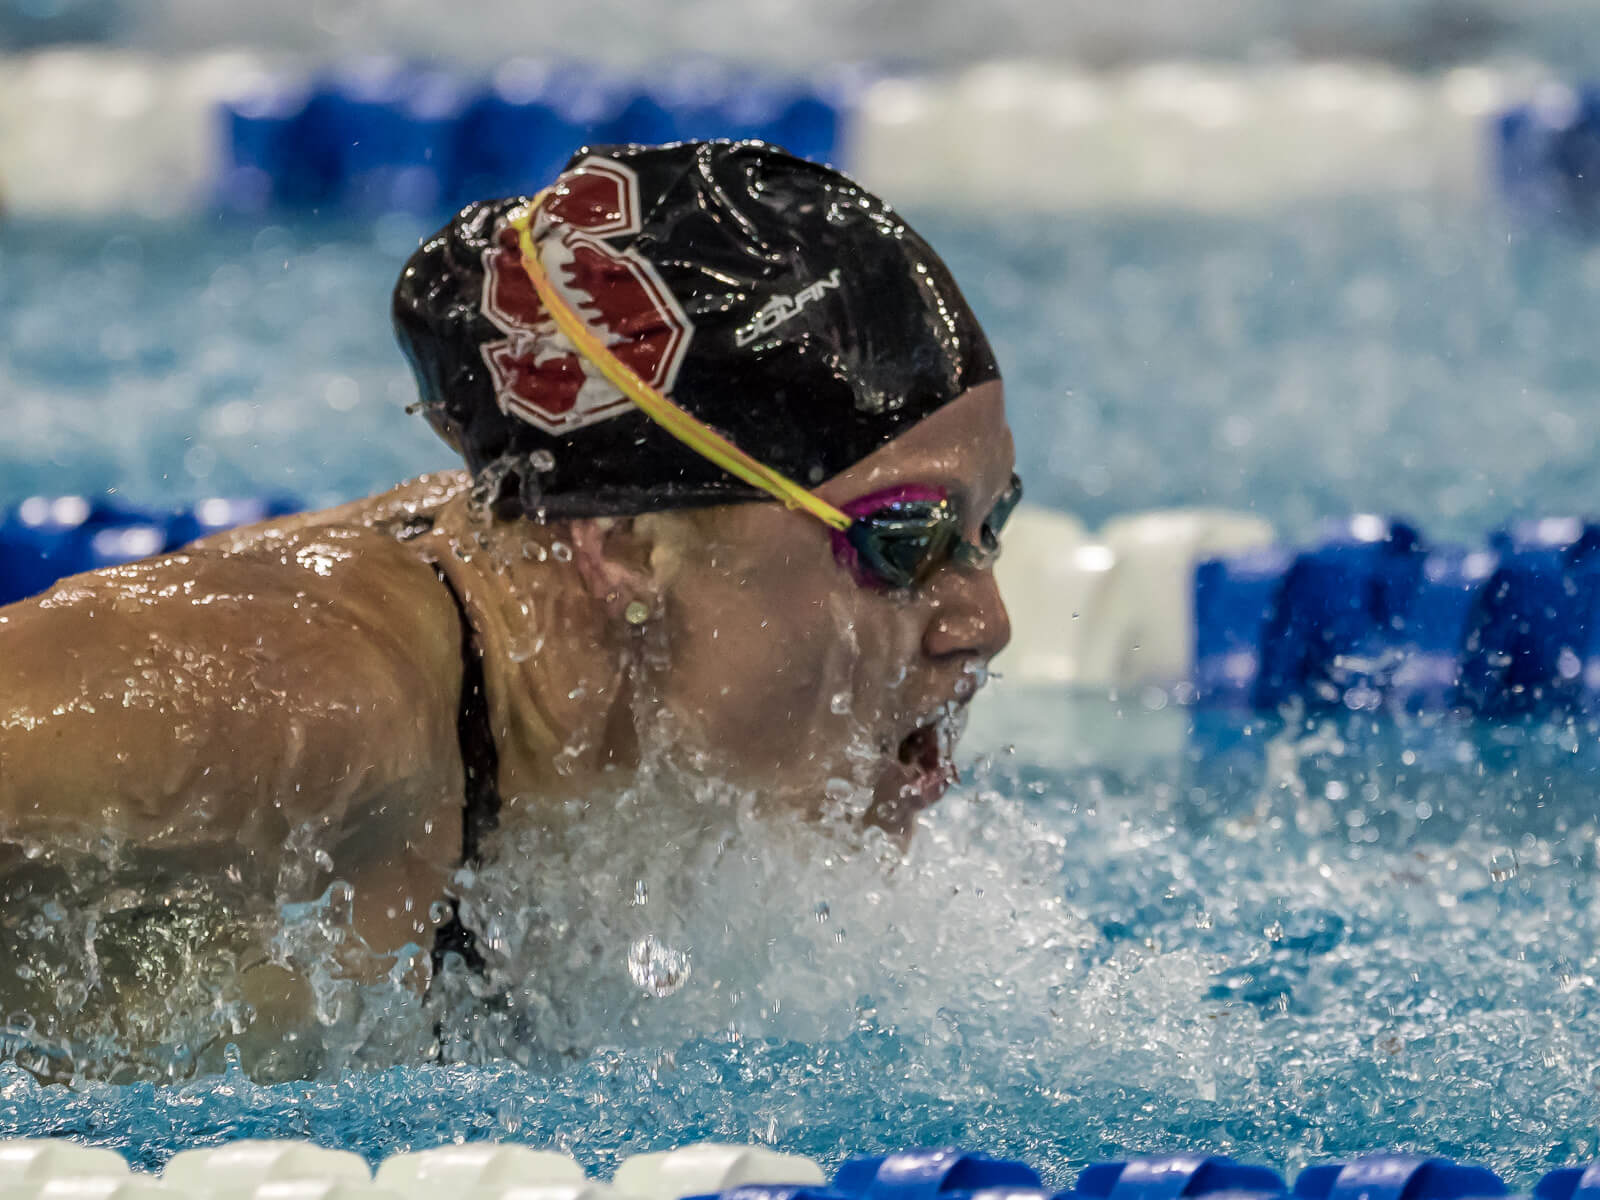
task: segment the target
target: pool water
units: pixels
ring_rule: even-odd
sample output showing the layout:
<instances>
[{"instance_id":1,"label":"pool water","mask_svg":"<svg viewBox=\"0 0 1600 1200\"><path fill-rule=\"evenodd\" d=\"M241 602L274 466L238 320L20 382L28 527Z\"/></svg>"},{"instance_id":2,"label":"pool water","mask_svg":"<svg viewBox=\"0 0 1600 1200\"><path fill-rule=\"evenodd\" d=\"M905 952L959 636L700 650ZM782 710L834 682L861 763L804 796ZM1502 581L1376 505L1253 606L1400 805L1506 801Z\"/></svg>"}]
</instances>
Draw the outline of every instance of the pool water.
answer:
<instances>
[{"instance_id":1,"label":"pool water","mask_svg":"<svg viewBox=\"0 0 1600 1200\"><path fill-rule=\"evenodd\" d=\"M1591 327L1600 288L1600 245L1514 229L1497 213L1417 200L1396 205L1346 201L1261 217L1149 215L913 217L946 256L993 334L1005 371L1031 497L1096 522L1113 513L1178 503L1249 508L1300 537L1322 516L1368 510L1408 514L1435 536L1472 539L1515 514L1588 512L1600 414L1591 397L1600 351ZM420 421L398 411L415 393L388 329L388 290L419 229L402 220L367 228L95 225L0 225L0 385L9 433L0 448L0 505L32 493L117 488L136 501L284 491L316 502L365 493L451 459Z\"/></svg>"},{"instance_id":2,"label":"pool water","mask_svg":"<svg viewBox=\"0 0 1600 1200\"><path fill-rule=\"evenodd\" d=\"M1542 1169L1600 1154L1600 808L1595 802L1600 736L1583 722L1491 727L1455 721L1191 712L1152 694L1109 699L1027 689L1000 679L978 706L964 750L966 782L927 817L908 861L890 867L804 832L661 816L643 837L638 795L567 840L520 848L549 869L470 880L483 907L508 913L505 956L527 974L513 1007L531 1036L521 1063L415 1067L414 1029L359 1023L331 997L329 1055L316 1081L259 1086L234 1073L183 1083L47 1087L0 1063L0 1136L64 1132L123 1148L147 1166L194 1141L250 1133L310 1136L375 1156L458 1137L556 1142L600 1170L626 1154L707 1137L765 1141L836 1164L846 1154L953 1140L1053 1167L1057 1183L1088 1159L1198 1145L1285 1165L1389 1145L1477 1158L1523 1185ZM1409 513L1437 535L1471 537L1517 514L1586 511L1592 502L1600 248L1514 232L1492 213L1341 205L1241 221L1154 217L922 219L995 332L1032 497L1098 519L1171 502L1249 507L1298 537L1321 516L1368 508ZM410 386L386 329L386 293L413 230L18 226L0 232L1 503L35 492L118 488L135 502L287 490L317 502L354 495L448 460L418 419L401 414ZM494 1037L468 1022L448 1031L454 1050L479 1060Z\"/></svg>"}]
</instances>

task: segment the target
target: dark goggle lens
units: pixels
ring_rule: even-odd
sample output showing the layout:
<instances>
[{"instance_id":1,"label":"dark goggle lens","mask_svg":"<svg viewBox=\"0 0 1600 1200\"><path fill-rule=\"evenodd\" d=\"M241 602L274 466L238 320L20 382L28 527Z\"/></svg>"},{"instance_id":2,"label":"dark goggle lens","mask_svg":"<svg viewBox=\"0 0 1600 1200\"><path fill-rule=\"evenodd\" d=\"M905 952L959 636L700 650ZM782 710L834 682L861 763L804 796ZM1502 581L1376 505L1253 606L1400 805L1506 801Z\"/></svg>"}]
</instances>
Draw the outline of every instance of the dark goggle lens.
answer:
<instances>
[{"instance_id":1,"label":"dark goggle lens","mask_svg":"<svg viewBox=\"0 0 1600 1200\"><path fill-rule=\"evenodd\" d=\"M910 587L921 581L945 560L959 535L958 524L946 503L909 502L889 506L879 512L856 518L846 534L862 566L881 583L892 588Z\"/></svg>"},{"instance_id":2,"label":"dark goggle lens","mask_svg":"<svg viewBox=\"0 0 1600 1200\"><path fill-rule=\"evenodd\" d=\"M1006 492L1000 497L980 531L980 539L983 550L992 554L999 550L999 537L1011 514L1020 502L1023 492L1022 481L1018 475L1013 474Z\"/></svg>"},{"instance_id":3,"label":"dark goggle lens","mask_svg":"<svg viewBox=\"0 0 1600 1200\"><path fill-rule=\"evenodd\" d=\"M947 501L898 501L856 518L845 535L856 553L858 564L871 580L889 588L909 588L921 582L949 557L981 570L992 564L999 548L999 535L1021 499L1023 487L1019 476L1013 474L1009 485L984 522L977 546L961 542L961 523Z\"/></svg>"}]
</instances>

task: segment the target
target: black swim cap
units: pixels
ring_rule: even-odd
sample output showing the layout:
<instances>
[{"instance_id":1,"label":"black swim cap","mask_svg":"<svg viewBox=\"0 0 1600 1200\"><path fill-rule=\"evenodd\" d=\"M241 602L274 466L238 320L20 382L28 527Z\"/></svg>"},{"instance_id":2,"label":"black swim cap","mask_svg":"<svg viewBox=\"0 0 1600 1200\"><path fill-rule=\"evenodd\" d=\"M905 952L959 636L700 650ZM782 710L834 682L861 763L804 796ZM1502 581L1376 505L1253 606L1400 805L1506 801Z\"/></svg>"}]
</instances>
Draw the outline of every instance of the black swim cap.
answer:
<instances>
[{"instance_id":1,"label":"black swim cap","mask_svg":"<svg viewBox=\"0 0 1600 1200\"><path fill-rule=\"evenodd\" d=\"M588 147L574 156L545 200L533 227L546 273L595 332L639 375L752 456L808 487L843 471L964 391L999 374L988 342L943 262L890 207L845 176L761 142ZM412 256L396 285L393 310L397 334L416 375L427 420L461 454L474 474L520 497L525 512L556 518L632 513L769 498L684 446L622 396L556 329L527 279L507 217L526 197L471 204Z\"/></svg>"}]
</instances>

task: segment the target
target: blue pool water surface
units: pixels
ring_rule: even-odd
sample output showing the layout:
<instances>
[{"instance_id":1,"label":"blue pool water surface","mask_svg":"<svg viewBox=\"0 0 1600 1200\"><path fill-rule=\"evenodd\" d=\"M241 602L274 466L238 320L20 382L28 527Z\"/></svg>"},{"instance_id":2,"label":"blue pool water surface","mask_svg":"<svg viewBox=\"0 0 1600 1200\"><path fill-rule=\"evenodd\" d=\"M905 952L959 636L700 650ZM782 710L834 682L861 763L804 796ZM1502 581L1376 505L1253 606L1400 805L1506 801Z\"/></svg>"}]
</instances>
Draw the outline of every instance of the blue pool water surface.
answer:
<instances>
[{"instance_id":1,"label":"blue pool water surface","mask_svg":"<svg viewBox=\"0 0 1600 1200\"><path fill-rule=\"evenodd\" d=\"M562 1143L591 1166L702 1137L764 1140L835 1163L847 1154L954 1140L1051 1167L1058 1183L1088 1160L1195 1144L1281 1165L1392 1145L1481 1159L1516 1183L1600 1152L1600 817L1595 800L1600 735L1583 723L1488 727L1441 718L1398 724L1366 716L1249 718L1187 712L1151 695L1106 700L1000 683L980 703L965 747L966 783L929 815L908 861L890 868L810 846L772 848L750 831L707 847L686 835L671 854L604 838L564 849L602 911L580 912L550 877L536 903L559 917L540 936L592 951L575 984L544 983L553 1031L531 1065L424 1066L376 1036L319 1080L260 1087L234 1074L184 1083L46 1087L0 1063L0 1135L67 1133L124 1149L146 1166L193 1142L243 1134L300 1135L378 1155L460 1137ZM1130 509L1197 502L1254 509L1294 538L1325 515L1369 508L1414 514L1436 533L1472 538L1515 515L1592 511L1600 247L1514 232L1489 213L1348 204L1247 221L1167 216L922 219L991 326L1005 368L1030 496L1096 520ZM321 503L371 490L449 459L405 405L412 391L387 329L386 296L412 229L18 226L0 229L0 505L32 493L115 488L138 503L287 490ZM629 983L626 958L641 937L688 954L694 970L661 995Z\"/></svg>"},{"instance_id":2,"label":"blue pool water surface","mask_svg":"<svg viewBox=\"0 0 1600 1200\"><path fill-rule=\"evenodd\" d=\"M1436 536L1472 539L1514 514L1589 512L1600 415L1591 392L1600 352L1591 327L1600 287L1600 246L1516 230L1495 215L1418 202L1325 204L1278 216L1225 218L1167 215L919 217L918 225L945 254L991 330L1005 369L1030 497L1096 520L1129 509L1200 502L1255 510L1296 539L1324 515L1371 509L1409 514ZM420 421L399 412L415 393L388 329L388 292L418 229L400 221L371 229L23 223L0 227L0 384L9 432L0 447L0 505L32 493L117 488L136 501L287 491L316 500L355 496L451 459Z\"/></svg>"}]
</instances>

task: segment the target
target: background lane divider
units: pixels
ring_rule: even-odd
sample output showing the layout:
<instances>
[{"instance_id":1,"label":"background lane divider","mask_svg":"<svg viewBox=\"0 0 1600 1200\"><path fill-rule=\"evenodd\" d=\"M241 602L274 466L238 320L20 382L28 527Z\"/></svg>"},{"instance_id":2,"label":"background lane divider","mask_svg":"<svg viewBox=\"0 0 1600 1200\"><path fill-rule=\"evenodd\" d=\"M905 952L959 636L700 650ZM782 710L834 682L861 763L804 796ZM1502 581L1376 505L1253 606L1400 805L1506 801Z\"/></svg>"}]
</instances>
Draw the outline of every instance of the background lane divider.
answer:
<instances>
[{"instance_id":1,"label":"background lane divider","mask_svg":"<svg viewBox=\"0 0 1600 1200\"><path fill-rule=\"evenodd\" d=\"M1503 194L1512 210L1539 221L1600 224L1600 175L1593 148L1600 134L1600 89L1559 84L1540 67L1466 66L1428 76L1350 60L1261 65L1166 61L1101 72L1025 61L990 61L961 71L906 74L859 68L764 73L707 60L625 72L591 63L514 58L489 71L454 72L391 57L352 58L330 65L273 52L225 51L175 58L82 45L0 58L0 211L44 217L132 214L166 218L228 211L251 219L307 211L365 217L398 212L435 222L469 199L536 191L583 143L763 137L806 157L839 164L900 204L1051 212L1142 207L1236 213L1332 195Z\"/></svg>"}]
</instances>

